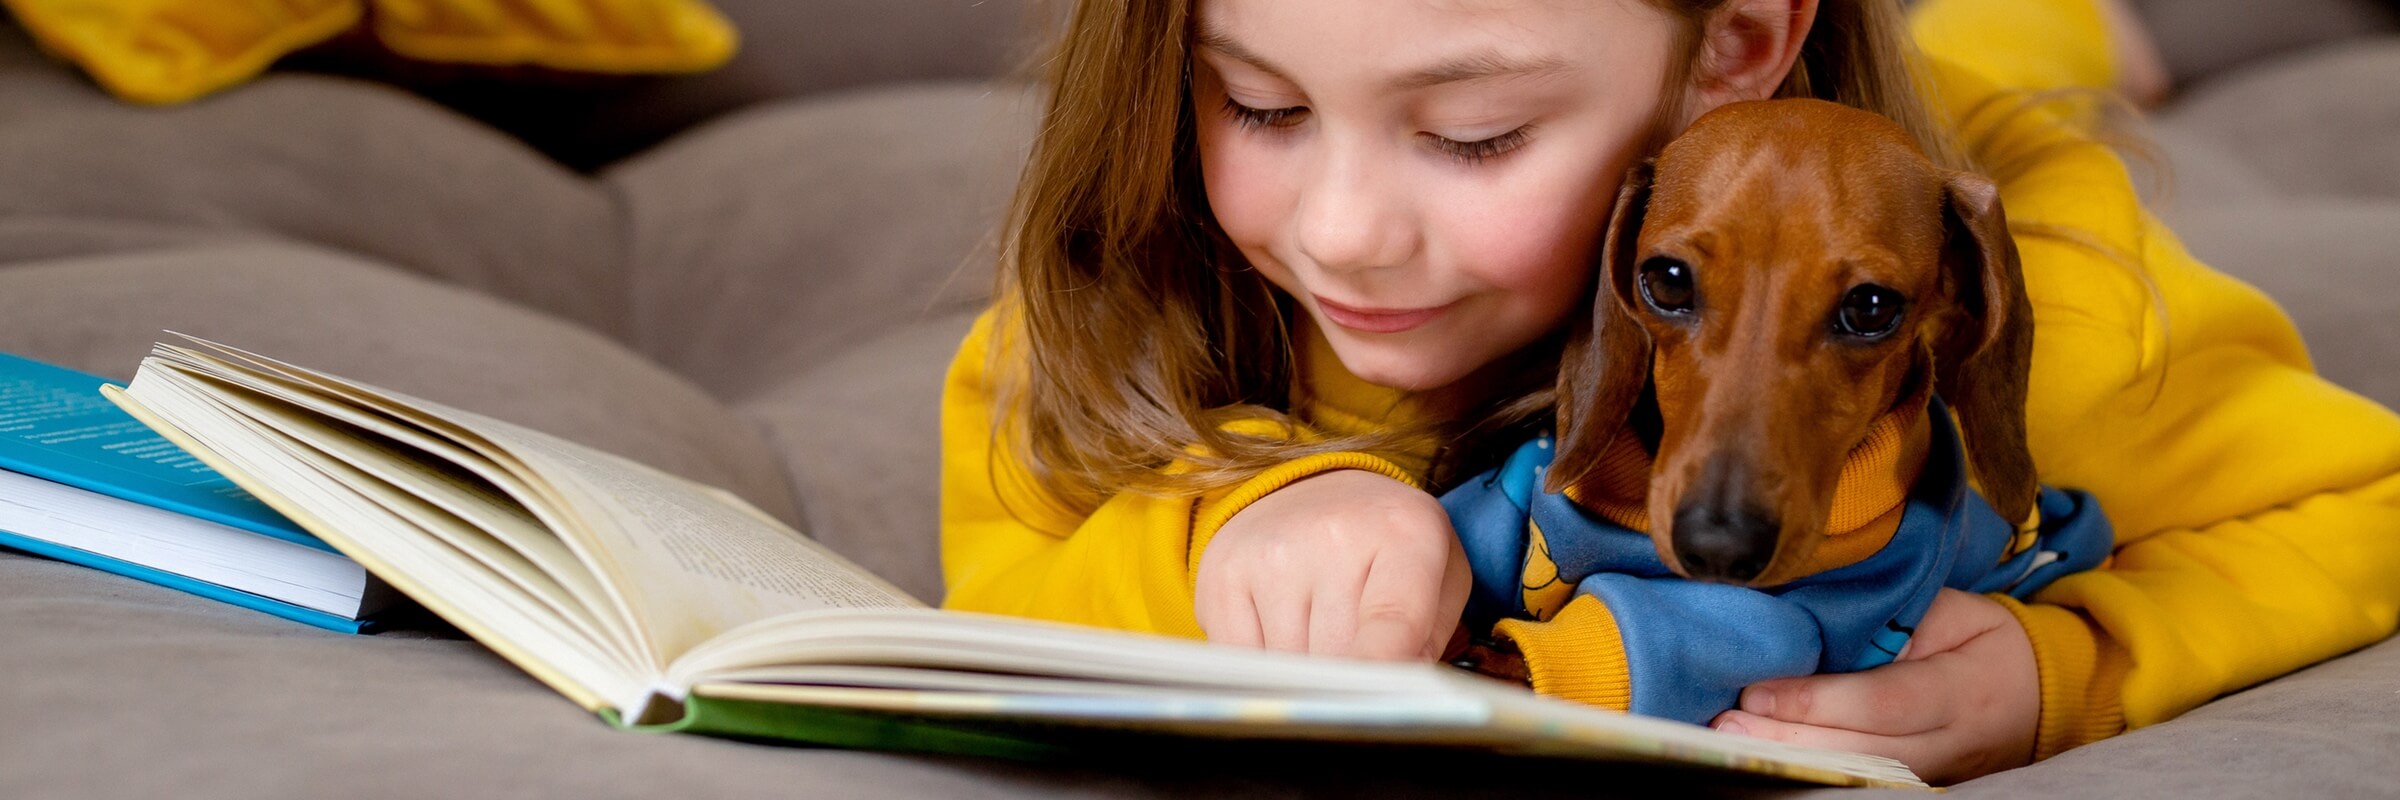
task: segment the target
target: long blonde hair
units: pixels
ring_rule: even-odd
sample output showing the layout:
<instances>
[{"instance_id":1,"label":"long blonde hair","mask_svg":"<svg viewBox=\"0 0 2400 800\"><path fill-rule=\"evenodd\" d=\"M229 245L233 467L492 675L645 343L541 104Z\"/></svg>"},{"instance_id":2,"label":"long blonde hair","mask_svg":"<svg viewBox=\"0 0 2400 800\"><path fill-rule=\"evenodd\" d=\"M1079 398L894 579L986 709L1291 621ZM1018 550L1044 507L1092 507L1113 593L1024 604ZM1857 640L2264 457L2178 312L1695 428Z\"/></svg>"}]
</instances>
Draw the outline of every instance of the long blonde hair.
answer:
<instances>
[{"instance_id":1,"label":"long blonde hair","mask_svg":"<svg viewBox=\"0 0 2400 800\"><path fill-rule=\"evenodd\" d=\"M1433 480L1446 481L1442 464L1477 462L1490 448L1547 421L1557 343L1537 344L1535 366L1477 411L1424 429L1294 440L1295 343L1287 322L1294 307L1226 243L1211 215L1200 183L1189 96L1190 0L1079 0L1065 18L1065 30L1040 60L1050 100L1001 236L995 375L994 453L1010 452L1025 471L994 479L1031 482L1064 511L1086 513L1117 492L1193 493L1236 483L1276 463L1314 453L1446 447ZM1881 113L1908 131L1939 165L1963 169L1965 160L1925 105L1899 0L1824 0L1779 97L1817 97ZM1665 97L1681 98L1700 56L1702 27L1729 0L1648 0L1681 20ZM1660 109L1649 148L1661 146L1683 114L1677 100Z\"/></svg>"}]
</instances>

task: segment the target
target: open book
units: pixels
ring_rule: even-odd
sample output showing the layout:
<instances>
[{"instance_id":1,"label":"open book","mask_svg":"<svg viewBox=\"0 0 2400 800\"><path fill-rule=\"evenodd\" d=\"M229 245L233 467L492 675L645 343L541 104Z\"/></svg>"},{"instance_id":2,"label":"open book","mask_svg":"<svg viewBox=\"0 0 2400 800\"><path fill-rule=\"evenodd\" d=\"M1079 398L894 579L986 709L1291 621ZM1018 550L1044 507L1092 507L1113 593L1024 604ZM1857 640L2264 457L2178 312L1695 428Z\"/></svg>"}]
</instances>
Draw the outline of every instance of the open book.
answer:
<instances>
[{"instance_id":1,"label":"open book","mask_svg":"<svg viewBox=\"0 0 2400 800\"><path fill-rule=\"evenodd\" d=\"M126 390L107 389L111 400L396 587L582 707L619 726L874 747L1040 758L1151 737L1328 742L1699 765L1830 784L1922 786L1902 764L1878 757L1801 748L1557 701L1437 664L1398 664L1309 657L929 608L729 493L549 435L193 338L189 345L159 344Z\"/></svg>"}]
</instances>

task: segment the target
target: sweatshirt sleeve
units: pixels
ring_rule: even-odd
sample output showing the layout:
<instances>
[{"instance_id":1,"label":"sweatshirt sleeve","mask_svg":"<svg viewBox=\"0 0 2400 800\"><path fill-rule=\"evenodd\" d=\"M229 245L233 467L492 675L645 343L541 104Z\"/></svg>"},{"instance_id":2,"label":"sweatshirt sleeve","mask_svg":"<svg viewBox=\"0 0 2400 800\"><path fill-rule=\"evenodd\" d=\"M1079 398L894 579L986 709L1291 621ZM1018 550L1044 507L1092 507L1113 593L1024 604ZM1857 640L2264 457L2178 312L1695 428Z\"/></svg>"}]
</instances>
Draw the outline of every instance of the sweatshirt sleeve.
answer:
<instances>
[{"instance_id":1,"label":"sweatshirt sleeve","mask_svg":"<svg viewBox=\"0 0 2400 800\"><path fill-rule=\"evenodd\" d=\"M1575 598L1548 622L1508 619L1495 626L1495 634L1517 644L1537 692L1640 714L1702 724L1736 704L1741 689L1760 680L1817 672L1825 640L1816 615L1832 609L1808 607L1790 598L1736 586L1601 572L1579 582Z\"/></svg>"},{"instance_id":2,"label":"sweatshirt sleeve","mask_svg":"<svg viewBox=\"0 0 2400 800\"><path fill-rule=\"evenodd\" d=\"M1173 497L1126 493L1111 498L1087 516L1064 511L1031 481L1005 448L993 447L994 399L989 371L994 363L1006 363L1007 347L995 334L997 308L979 317L949 369L942 402L941 551L947 607L1194 638L1204 636L1194 617L1193 578L1207 542L1235 513L1273 490L1312 475L1340 469L1366 469L1414 484L1417 479L1385 459L1361 453L1336 453L1303 458L1274 467L1245 482L1201 496Z\"/></svg>"},{"instance_id":3,"label":"sweatshirt sleeve","mask_svg":"<svg viewBox=\"0 0 2400 800\"><path fill-rule=\"evenodd\" d=\"M2266 295L2200 263L2139 202L2117 155L2037 107L2012 114L1970 117L1958 133L1980 163L2011 165L1995 176L2019 249L2037 329L2028 408L2029 443L2044 483L2086 490L2099 499L2117 533L2112 562L2100 570L2067 576L2013 610L2030 633L2041 678L2039 757L2166 719L2214 698L2389 636L2400 610L2400 416L2316 376L2296 328ZM1943 110L1953 119L2002 91L1985 73L1928 58Z\"/></svg>"},{"instance_id":4,"label":"sweatshirt sleeve","mask_svg":"<svg viewBox=\"0 0 2400 800\"><path fill-rule=\"evenodd\" d=\"M1976 73L1995 85L2027 90L2074 88L2107 89L2113 86L2116 74L2108 28L2095 0L1923 0L1909 9L1911 35L1921 51Z\"/></svg>"}]
</instances>

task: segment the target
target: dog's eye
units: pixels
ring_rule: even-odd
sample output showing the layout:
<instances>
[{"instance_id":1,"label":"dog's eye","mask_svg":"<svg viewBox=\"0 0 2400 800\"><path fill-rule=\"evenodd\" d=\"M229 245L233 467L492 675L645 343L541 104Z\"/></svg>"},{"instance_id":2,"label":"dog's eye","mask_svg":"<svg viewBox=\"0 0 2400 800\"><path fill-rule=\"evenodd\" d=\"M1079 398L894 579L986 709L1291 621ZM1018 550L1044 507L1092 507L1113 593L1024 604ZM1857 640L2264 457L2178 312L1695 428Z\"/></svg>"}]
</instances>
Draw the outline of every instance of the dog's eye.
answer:
<instances>
[{"instance_id":1,"label":"dog's eye","mask_svg":"<svg viewBox=\"0 0 2400 800\"><path fill-rule=\"evenodd\" d=\"M1645 300L1661 314L1687 314L1692 311L1695 292L1692 267L1683 261L1667 257L1654 257L1643 262L1640 268L1640 287Z\"/></svg>"},{"instance_id":2,"label":"dog's eye","mask_svg":"<svg viewBox=\"0 0 2400 800\"><path fill-rule=\"evenodd\" d=\"M1871 339L1882 337L1896 328L1906 304L1905 297L1893 290L1879 285L1867 284L1853 288L1844 298L1836 316L1836 328L1844 334Z\"/></svg>"}]
</instances>

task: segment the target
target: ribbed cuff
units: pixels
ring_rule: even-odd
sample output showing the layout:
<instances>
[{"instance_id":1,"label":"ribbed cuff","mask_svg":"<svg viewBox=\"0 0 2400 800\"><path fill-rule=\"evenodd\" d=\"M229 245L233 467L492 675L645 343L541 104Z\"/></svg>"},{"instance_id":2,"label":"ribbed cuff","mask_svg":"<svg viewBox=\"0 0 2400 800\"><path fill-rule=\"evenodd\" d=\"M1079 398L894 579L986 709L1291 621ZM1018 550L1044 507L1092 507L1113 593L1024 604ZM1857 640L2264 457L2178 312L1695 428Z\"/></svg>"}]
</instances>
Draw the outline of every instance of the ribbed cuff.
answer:
<instances>
[{"instance_id":1,"label":"ribbed cuff","mask_svg":"<svg viewBox=\"0 0 2400 800\"><path fill-rule=\"evenodd\" d=\"M1495 635L1512 641L1524 657L1534 691L1539 693L1623 712L1630 707L1630 675L1620 632L1605 604L1591 595L1578 595L1547 622L1516 619L1501 620L1494 628Z\"/></svg>"},{"instance_id":2,"label":"ribbed cuff","mask_svg":"<svg viewBox=\"0 0 2400 800\"><path fill-rule=\"evenodd\" d=\"M2023 627L2031 640L2039 676L2040 708L2034 756L2038 760L2118 734L2125 729L2121 692L2131 661L2124 651L2087 619L2071 609L2053 605L2021 603L2002 593L1990 596L2010 611Z\"/></svg>"},{"instance_id":3,"label":"ribbed cuff","mask_svg":"<svg viewBox=\"0 0 2400 800\"><path fill-rule=\"evenodd\" d=\"M1344 469L1358 469L1389 477L1415 487L1422 487L1420 480L1389 460L1363 452L1340 452L1304 457L1274 466L1238 485L1216 499L1204 502L1195 511L1187 553L1187 581L1196 587L1198 570L1206 547L1223 525L1235 515L1269 493L1308 477Z\"/></svg>"}]
</instances>

